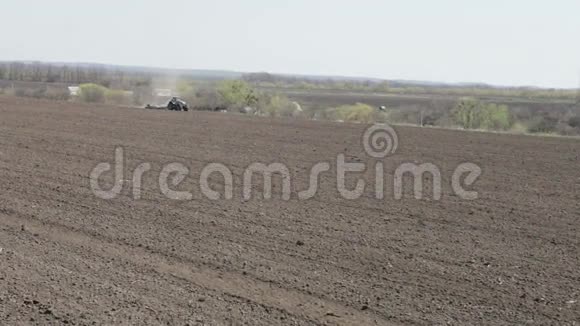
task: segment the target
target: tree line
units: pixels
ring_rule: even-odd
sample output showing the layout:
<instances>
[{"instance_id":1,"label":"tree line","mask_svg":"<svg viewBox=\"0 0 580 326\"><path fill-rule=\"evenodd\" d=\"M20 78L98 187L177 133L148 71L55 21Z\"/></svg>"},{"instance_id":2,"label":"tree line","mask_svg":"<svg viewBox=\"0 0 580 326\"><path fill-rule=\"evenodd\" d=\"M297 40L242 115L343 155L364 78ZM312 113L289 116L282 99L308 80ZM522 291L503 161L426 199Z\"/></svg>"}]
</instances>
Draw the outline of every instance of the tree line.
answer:
<instances>
[{"instance_id":1,"label":"tree line","mask_svg":"<svg viewBox=\"0 0 580 326\"><path fill-rule=\"evenodd\" d=\"M96 83L106 87L112 88L127 89L138 86L150 85L155 76L151 73L135 71L128 71L120 69L112 69L105 66L95 65L72 65L35 62L31 63L17 62L0 62L0 80L27 82L61 83L68 84Z\"/></svg>"},{"instance_id":2,"label":"tree line","mask_svg":"<svg viewBox=\"0 0 580 326\"><path fill-rule=\"evenodd\" d=\"M580 102L580 90L568 89L548 89L525 87L495 87L482 84L461 86L436 84L430 85L415 84L395 81L387 81L358 79L350 80L279 75L264 73L251 73L242 75L242 79L256 86L266 88L282 88L302 90L307 91L326 90L370 92L375 93L421 95L425 94L451 96L476 96L505 97L535 99L560 99Z\"/></svg>"}]
</instances>

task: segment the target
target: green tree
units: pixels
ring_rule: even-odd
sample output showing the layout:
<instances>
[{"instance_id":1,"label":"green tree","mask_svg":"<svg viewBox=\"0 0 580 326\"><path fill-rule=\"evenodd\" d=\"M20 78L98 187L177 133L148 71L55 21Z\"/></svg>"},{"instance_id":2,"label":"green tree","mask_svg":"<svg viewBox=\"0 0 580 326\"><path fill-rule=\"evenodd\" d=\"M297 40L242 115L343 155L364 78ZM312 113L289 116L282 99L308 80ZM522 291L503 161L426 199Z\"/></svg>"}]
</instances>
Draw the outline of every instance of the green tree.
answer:
<instances>
[{"instance_id":1,"label":"green tree","mask_svg":"<svg viewBox=\"0 0 580 326\"><path fill-rule=\"evenodd\" d=\"M500 130L504 131L509 129L512 125L512 118L508 108L506 105L498 105L491 103L493 104L484 104L480 106L480 111L478 115L479 123L479 128L489 130Z\"/></svg>"},{"instance_id":2,"label":"green tree","mask_svg":"<svg viewBox=\"0 0 580 326\"><path fill-rule=\"evenodd\" d=\"M91 103L100 103L104 102L108 90L106 87L99 85L90 83L88 84L80 84L80 97L83 101Z\"/></svg>"},{"instance_id":3,"label":"green tree","mask_svg":"<svg viewBox=\"0 0 580 326\"><path fill-rule=\"evenodd\" d=\"M228 80L221 82L218 86L218 93L227 106L238 107L253 106L257 104L258 100L258 96L255 91L250 85L245 82L241 80Z\"/></svg>"},{"instance_id":4,"label":"green tree","mask_svg":"<svg viewBox=\"0 0 580 326\"><path fill-rule=\"evenodd\" d=\"M375 122L382 122L386 120L386 115L380 111L380 113L374 108L366 104L361 103L357 103L353 105L345 105L334 108L329 109L324 112L324 117L331 120L336 120L354 122L368 123Z\"/></svg>"},{"instance_id":5,"label":"green tree","mask_svg":"<svg viewBox=\"0 0 580 326\"><path fill-rule=\"evenodd\" d=\"M513 120L509 108L505 105L499 105L491 103L484 103L472 98L462 98L456 105L452 111L452 116L456 124L465 129L475 129L498 130L507 130L513 125Z\"/></svg>"},{"instance_id":6,"label":"green tree","mask_svg":"<svg viewBox=\"0 0 580 326\"><path fill-rule=\"evenodd\" d=\"M452 115L456 123L460 126L465 129L471 129L478 128L477 114L480 109L480 105L479 101L473 98L461 98L452 111Z\"/></svg>"},{"instance_id":7,"label":"green tree","mask_svg":"<svg viewBox=\"0 0 580 326\"><path fill-rule=\"evenodd\" d=\"M298 106L292 102L286 97L282 95L275 95L268 98L267 104L260 108L263 114L267 116L294 116L300 114L301 111L298 110Z\"/></svg>"}]
</instances>

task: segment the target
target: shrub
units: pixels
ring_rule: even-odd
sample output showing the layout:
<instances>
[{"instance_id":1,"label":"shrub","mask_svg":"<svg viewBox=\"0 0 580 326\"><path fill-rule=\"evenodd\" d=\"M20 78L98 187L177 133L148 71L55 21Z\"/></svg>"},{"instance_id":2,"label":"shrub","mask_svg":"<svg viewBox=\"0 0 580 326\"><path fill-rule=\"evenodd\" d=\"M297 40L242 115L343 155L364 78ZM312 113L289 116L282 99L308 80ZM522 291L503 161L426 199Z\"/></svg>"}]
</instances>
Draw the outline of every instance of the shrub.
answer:
<instances>
[{"instance_id":1,"label":"shrub","mask_svg":"<svg viewBox=\"0 0 580 326\"><path fill-rule=\"evenodd\" d=\"M511 127L512 123L512 119L508 108L506 105L486 104L481 107L481 111L479 119L481 119L480 124L480 128L488 130L499 130L503 131L507 130Z\"/></svg>"},{"instance_id":2,"label":"shrub","mask_svg":"<svg viewBox=\"0 0 580 326\"><path fill-rule=\"evenodd\" d=\"M80 84L80 97L84 102L93 103L100 103L104 102L106 93L107 93L107 88L103 86L96 84L91 83L87 84Z\"/></svg>"},{"instance_id":3,"label":"shrub","mask_svg":"<svg viewBox=\"0 0 580 326\"><path fill-rule=\"evenodd\" d=\"M225 104L230 107L235 107L239 108L249 106L255 106L258 102L258 97L254 89L245 82L241 80L227 80L220 83L218 87L217 91L219 95Z\"/></svg>"},{"instance_id":4,"label":"shrub","mask_svg":"<svg viewBox=\"0 0 580 326\"><path fill-rule=\"evenodd\" d=\"M437 112L424 112L423 115L423 126L435 126L441 123L442 123L443 119L448 118L443 114L445 113Z\"/></svg>"},{"instance_id":5,"label":"shrub","mask_svg":"<svg viewBox=\"0 0 580 326\"><path fill-rule=\"evenodd\" d=\"M525 123L521 122L515 122L512 126L510 130L513 133L522 134L527 132L528 131L528 127Z\"/></svg>"},{"instance_id":6,"label":"shrub","mask_svg":"<svg viewBox=\"0 0 580 326\"><path fill-rule=\"evenodd\" d=\"M360 122L363 123L379 122L383 122L387 121L388 115L383 112L379 112L373 107L366 104L360 103L352 105L346 105L335 108L327 109L324 113L322 117L328 119L338 121Z\"/></svg>"},{"instance_id":7,"label":"shrub","mask_svg":"<svg viewBox=\"0 0 580 326\"><path fill-rule=\"evenodd\" d=\"M537 117L527 122L527 131L531 133L551 133L555 132L558 123L557 119L550 117Z\"/></svg>"},{"instance_id":8,"label":"shrub","mask_svg":"<svg viewBox=\"0 0 580 326\"><path fill-rule=\"evenodd\" d=\"M457 104L452 111L452 115L456 123L460 126L465 129L473 129L478 128L477 119L476 115L480 109L480 103L476 99L470 98L462 98Z\"/></svg>"},{"instance_id":9,"label":"shrub","mask_svg":"<svg viewBox=\"0 0 580 326\"><path fill-rule=\"evenodd\" d=\"M505 105L498 105L491 103L484 103L472 98L462 98L452 110L452 116L455 122L464 129L475 129L498 130L507 130L513 125L513 120L509 108Z\"/></svg>"},{"instance_id":10,"label":"shrub","mask_svg":"<svg viewBox=\"0 0 580 326\"><path fill-rule=\"evenodd\" d=\"M568 125L573 128L580 128L580 116L572 116L568 121Z\"/></svg>"},{"instance_id":11,"label":"shrub","mask_svg":"<svg viewBox=\"0 0 580 326\"><path fill-rule=\"evenodd\" d=\"M273 117L282 116L288 117L300 115L302 112L295 103L290 101L287 97L280 95L275 95L268 98L267 102L264 106L259 108L262 114Z\"/></svg>"}]
</instances>

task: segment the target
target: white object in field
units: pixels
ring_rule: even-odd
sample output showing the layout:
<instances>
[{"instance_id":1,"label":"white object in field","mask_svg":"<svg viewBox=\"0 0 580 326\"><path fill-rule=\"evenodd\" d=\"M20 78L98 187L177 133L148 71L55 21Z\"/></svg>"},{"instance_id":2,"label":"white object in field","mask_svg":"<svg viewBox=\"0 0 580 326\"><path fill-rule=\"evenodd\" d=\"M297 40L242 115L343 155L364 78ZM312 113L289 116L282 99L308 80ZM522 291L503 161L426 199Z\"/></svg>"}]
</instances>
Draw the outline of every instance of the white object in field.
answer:
<instances>
[{"instance_id":1,"label":"white object in field","mask_svg":"<svg viewBox=\"0 0 580 326\"><path fill-rule=\"evenodd\" d=\"M69 86L68 88L70 97L71 96L78 96L80 92L80 87L78 86Z\"/></svg>"},{"instance_id":2,"label":"white object in field","mask_svg":"<svg viewBox=\"0 0 580 326\"><path fill-rule=\"evenodd\" d=\"M303 110L298 102L293 102L291 103L295 106L295 110L299 112L303 112Z\"/></svg>"},{"instance_id":3,"label":"white object in field","mask_svg":"<svg viewBox=\"0 0 580 326\"><path fill-rule=\"evenodd\" d=\"M173 93L171 89L164 89L158 88L153 90L153 95L159 97L170 97L174 94L171 93Z\"/></svg>"},{"instance_id":4,"label":"white object in field","mask_svg":"<svg viewBox=\"0 0 580 326\"><path fill-rule=\"evenodd\" d=\"M381 106L380 105L379 110L384 111L386 111L386 106Z\"/></svg>"},{"instance_id":5,"label":"white object in field","mask_svg":"<svg viewBox=\"0 0 580 326\"><path fill-rule=\"evenodd\" d=\"M257 110L256 109L249 106L243 107L245 108L240 109L240 112L246 114L257 114Z\"/></svg>"}]
</instances>

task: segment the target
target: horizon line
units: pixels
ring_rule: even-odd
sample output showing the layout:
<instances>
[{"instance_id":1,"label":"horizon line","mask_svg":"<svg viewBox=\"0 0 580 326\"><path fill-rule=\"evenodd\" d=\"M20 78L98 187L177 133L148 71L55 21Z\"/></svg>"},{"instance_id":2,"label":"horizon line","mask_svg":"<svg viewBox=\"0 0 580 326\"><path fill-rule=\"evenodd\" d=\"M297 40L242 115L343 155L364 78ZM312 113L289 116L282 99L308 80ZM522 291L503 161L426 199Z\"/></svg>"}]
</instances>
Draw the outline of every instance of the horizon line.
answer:
<instances>
[{"instance_id":1,"label":"horizon line","mask_svg":"<svg viewBox=\"0 0 580 326\"><path fill-rule=\"evenodd\" d=\"M18 59L12 60L0 59L0 63L23 63L28 64L33 63L37 63L53 65L84 65L107 66L123 68L141 68L157 70L164 70L170 72L192 72L196 71L213 72L218 72L230 74L240 74L238 75L264 73L276 76L306 77L315 78L328 78L340 80L353 80L381 82L396 82L413 84L431 87L443 86L472 87L482 86L491 88L510 89L531 89L554 90L576 90L580 91L580 70L578 73L579 79L579 83L577 87L548 87L532 85L504 85L491 83L480 81L448 81L396 78L385 78L355 75L327 74L301 73L277 72L260 70L252 71L241 71L233 69L209 68L179 68L165 67L154 65L150 66L146 65L140 65L83 61L68 61L34 60Z\"/></svg>"}]
</instances>

